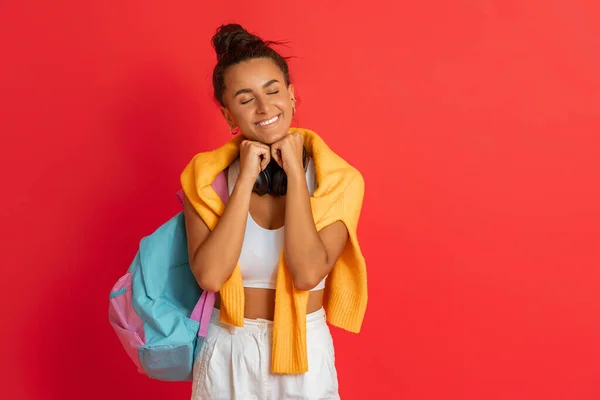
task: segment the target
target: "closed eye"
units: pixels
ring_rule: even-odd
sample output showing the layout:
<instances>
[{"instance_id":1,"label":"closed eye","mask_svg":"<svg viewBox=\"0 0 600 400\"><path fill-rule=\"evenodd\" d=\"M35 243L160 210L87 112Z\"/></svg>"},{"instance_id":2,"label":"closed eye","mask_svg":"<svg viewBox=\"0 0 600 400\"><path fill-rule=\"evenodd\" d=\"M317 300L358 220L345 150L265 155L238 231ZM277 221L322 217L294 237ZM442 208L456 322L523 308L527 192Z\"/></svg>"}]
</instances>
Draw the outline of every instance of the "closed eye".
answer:
<instances>
[{"instance_id":1,"label":"closed eye","mask_svg":"<svg viewBox=\"0 0 600 400\"><path fill-rule=\"evenodd\" d=\"M240 103L243 105L250 103L250 102L255 99L254 98L247 100ZM267 95L274 95L279 93L279 90L276 90L272 92L268 92Z\"/></svg>"}]
</instances>

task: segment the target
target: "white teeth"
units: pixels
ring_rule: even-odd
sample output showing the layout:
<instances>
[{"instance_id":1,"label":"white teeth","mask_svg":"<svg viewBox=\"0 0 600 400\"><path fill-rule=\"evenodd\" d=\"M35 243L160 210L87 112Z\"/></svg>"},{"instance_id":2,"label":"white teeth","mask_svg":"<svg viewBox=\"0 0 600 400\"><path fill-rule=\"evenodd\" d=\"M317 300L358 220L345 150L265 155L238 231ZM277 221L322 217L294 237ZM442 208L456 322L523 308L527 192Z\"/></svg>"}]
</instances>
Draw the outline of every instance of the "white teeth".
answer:
<instances>
[{"instance_id":1,"label":"white teeth","mask_svg":"<svg viewBox=\"0 0 600 400\"><path fill-rule=\"evenodd\" d=\"M257 125L262 126L266 126L271 124L277 121L279 117L280 116L276 116L272 118L266 121L265 121L258 123L257 124Z\"/></svg>"}]
</instances>

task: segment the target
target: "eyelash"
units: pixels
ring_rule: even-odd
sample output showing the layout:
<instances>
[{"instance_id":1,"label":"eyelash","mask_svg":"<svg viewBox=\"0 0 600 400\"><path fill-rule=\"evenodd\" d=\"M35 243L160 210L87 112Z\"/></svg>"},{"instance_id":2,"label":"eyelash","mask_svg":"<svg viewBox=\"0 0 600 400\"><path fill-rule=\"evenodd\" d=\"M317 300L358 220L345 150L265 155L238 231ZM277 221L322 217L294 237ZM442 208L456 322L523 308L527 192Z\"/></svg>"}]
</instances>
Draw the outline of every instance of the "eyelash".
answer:
<instances>
[{"instance_id":1,"label":"eyelash","mask_svg":"<svg viewBox=\"0 0 600 400\"><path fill-rule=\"evenodd\" d=\"M273 95L279 93L279 90L276 90L276 91L268 93L266 94L269 95ZM250 103L250 102L255 99L253 98L251 99L241 103L243 105Z\"/></svg>"}]
</instances>

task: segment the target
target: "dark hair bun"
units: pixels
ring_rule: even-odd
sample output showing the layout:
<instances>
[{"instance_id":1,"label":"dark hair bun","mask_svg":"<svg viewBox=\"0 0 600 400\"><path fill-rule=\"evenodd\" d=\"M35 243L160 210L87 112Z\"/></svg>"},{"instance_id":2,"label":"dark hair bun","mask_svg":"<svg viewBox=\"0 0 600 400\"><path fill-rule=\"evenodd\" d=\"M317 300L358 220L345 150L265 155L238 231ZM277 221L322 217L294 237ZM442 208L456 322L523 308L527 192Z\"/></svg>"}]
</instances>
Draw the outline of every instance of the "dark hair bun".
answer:
<instances>
[{"instance_id":1,"label":"dark hair bun","mask_svg":"<svg viewBox=\"0 0 600 400\"><path fill-rule=\"evenodd\" d=\"M259 37L250 33L238 24L227 24L218 27L212 39L212 44L216 52L217 58L217 62L213 71L213 79L214 95L221 105L226 106L223 97L225 89L225 71L232 66L251 59L267 58L272 60L282 72L284 76L286 86L290 84L289 69L286 59L280 55L277 51L272 48L273 45L281 45L283 42L269 41L264 41Z\"/></svg>"},{"instance_id":2,"label":"dark hair bun","mask_svg":"<svg viewBox=\"0 0 600 400\"><path fill-rule=\"evenodd\" d=\"M216 52L218 60L241 51L243 52L261 47L266 45L262 39L248 32L240 24L230 24L226 25L223 25L218 28L216 34L212 37L212 42Z\"/></svg>"}]
</instances>

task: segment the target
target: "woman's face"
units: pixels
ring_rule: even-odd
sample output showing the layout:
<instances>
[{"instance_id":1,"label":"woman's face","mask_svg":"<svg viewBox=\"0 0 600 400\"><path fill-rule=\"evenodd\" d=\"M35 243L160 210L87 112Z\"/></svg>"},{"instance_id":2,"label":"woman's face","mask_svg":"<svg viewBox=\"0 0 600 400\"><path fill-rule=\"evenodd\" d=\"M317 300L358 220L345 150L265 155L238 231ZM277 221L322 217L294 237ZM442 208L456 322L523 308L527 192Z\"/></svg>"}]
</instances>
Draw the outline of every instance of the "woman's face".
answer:
<instances>
[{"instance_id":1,"label":"woman's face","mask_svg":"<svg viewBox=\"0 0 600 400\"><path fill-rule=\"evenodd\" d=\"M256 58L231 66L226 70L224 78L225 87L223 98L226 107L220 108L230 127L239 127L240 131L247 139L264 143L269 145L283 138L288 132L292 121L294 102L293 85L286 86L284 76L282 72L270 58Z\"/></svg>"}]
</instances>

